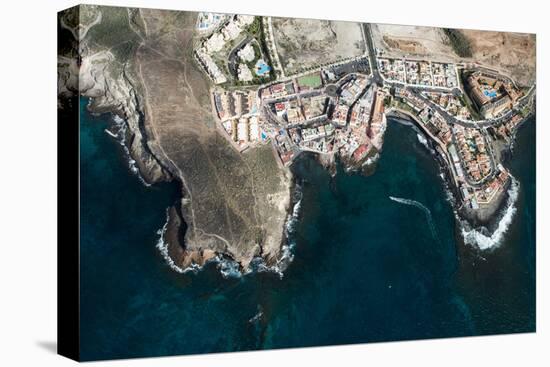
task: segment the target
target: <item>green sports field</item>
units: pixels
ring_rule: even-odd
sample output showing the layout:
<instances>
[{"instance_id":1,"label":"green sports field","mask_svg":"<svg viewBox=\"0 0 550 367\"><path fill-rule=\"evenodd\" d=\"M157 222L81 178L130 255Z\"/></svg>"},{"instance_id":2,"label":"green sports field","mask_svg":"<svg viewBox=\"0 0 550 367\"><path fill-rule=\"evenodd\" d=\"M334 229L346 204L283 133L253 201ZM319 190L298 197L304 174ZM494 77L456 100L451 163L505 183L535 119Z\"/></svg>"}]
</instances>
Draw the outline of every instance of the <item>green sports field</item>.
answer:
<instances>
[{"instance_id":1,"label":"green sports field","mask_svg":"<svg viewBox=\"0 0 550 367\"><path fill-rule=\"evenodd\" d=\"M314 89L320 87L322 84L321 78L319 74L315 73L316 74L311 74L300 77L296 80L300 88L308 87Z\"/></svg>"}]
</instances>

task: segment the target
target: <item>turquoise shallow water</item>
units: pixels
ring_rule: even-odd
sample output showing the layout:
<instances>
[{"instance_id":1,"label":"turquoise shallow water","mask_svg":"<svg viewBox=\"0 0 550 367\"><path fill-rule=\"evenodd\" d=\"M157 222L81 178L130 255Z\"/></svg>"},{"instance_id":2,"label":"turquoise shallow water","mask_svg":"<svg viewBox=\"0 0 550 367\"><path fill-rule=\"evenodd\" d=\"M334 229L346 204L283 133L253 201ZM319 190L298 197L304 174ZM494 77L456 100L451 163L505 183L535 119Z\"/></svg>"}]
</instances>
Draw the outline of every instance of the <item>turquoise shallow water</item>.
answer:
<instances>
[{"instance_id":1,"label":"turquoise shallow water","mask_svg":"<svg viewBox=\"0 0 550 367\"><path fill-rule=\"evenodd\" d=\"M502 246L491 252L480 252L461 244L437 165L411 128L391 121L388 128L384 150L375 174L369 177L346 174L340 170L334 179L312 159L305 157L296 164L295 173L304 181L301 213L295 232L295 257L282 279L271 273L252 274L239 278L223 278L213 263L197 274L176 274L168 268L155 247L159 230L165 222L165 209L177 198L177 188L172 183L145 187L129 169L122 147L103 131L110 123L109 114L93 118L83 107L81 117L81 338L82 358L87 360L246 350L533 331L535 327L535 174L534 120L519 131L516 154L510 163L512 171L521 183L518 211ZM416 201L417 206L390 200L390 196Z\"/></svg>"}]
</instances>

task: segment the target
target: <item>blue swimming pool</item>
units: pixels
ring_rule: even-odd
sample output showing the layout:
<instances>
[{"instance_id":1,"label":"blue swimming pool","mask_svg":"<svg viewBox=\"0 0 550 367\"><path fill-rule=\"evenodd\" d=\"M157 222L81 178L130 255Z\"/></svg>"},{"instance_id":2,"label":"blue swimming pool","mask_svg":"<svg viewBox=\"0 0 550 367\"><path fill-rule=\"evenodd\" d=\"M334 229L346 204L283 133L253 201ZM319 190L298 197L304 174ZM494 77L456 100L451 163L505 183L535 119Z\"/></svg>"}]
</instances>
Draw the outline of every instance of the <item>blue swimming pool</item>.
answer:
<instances>
[{"instance_id":1,"label":"blue swimming pool","mask_svg":"<svg viewBox=\"0 0 550 367\"><path fill-rule=\"evenodd\" d=\"M268 73L272 69L262 60L258 60L258 61L256 64L256 74L260 76L262 76Z\"/></svg>"},{"instance_id":2,"label":"blue swimming pool","mask_svg":"<svg viewBox=\"0 0 550 367\"><path fill-rule=\"evenodd\" d=\"M496 91L492 90L484 90L483 92L485 96L492 98L495 98L497 95Z\"/></svg>"}]
</instances>

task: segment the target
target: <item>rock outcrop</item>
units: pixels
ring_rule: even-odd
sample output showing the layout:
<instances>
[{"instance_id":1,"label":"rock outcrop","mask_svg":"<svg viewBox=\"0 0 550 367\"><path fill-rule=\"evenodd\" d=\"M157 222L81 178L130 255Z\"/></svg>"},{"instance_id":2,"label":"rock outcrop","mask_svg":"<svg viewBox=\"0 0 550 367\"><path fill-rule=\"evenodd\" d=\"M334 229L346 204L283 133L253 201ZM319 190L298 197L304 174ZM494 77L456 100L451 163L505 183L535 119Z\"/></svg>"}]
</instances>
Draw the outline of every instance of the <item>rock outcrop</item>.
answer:
<instances>
[{"instance_id":1,"label":"rock outcrop","mask_svg":"<svg viewBox=\"0 0 550 367\"><path fill-rule=\"evenodd\" d=\"M142 176L149 184L165 180L175 180L181 184L181 199L170 208L164 238L166 245L164 253L169 263L178 270L201 265L218 256L232 259L239 263L240 269L246 270L254 257L262 257L267 264L275 264L280 257L284 238L283 233L290 203L291 175L289 171L279 169L270 146L266 145L243 154L235 151L213 126L209 92L209 83L196 65L191 53L196 13L97 7L89 18L97 20L97 12L109 11L109 16L103 16L86 28L85 37L77 42L78 57L71 57L62 53L59 57L59 95L75 93L91 98L90 110L97 113L110 112L122 118L126 126L126 145Z\"/></svg>"}]
</instances>

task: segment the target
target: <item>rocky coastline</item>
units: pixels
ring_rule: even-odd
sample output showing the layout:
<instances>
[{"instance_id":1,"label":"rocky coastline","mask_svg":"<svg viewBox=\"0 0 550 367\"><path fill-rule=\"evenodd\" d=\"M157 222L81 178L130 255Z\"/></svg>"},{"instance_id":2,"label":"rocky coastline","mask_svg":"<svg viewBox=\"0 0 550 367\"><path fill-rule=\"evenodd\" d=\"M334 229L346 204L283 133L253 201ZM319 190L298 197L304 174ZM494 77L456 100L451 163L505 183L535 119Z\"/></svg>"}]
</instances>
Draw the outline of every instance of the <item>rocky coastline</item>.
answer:
<instances>
[{"instance_id":1,"label":"rocky coastline","mask_svg":"<svg viewBox=\"0 0 550 367\"><path fill-rule=\"evenodd\" d=\"M287 226L297 215L299 182L287 168L278 167L271 151L266 154L251 151L238 153L207 123L212 117L212 106L204 103L210 84L191 53L174 48L173 41L193 43L193 29L196 20L192 14L178 20L169 29L155 30L163 11L148 10L125 30L135 32L134 48L122 58L108 47L99 47L93 39L94 29L104 27L101 15L82 32L77 32L62 21L60 25L64 32L69 31L75 39L78 49L58 56L58 90L60 98L82 96L90 98L89 110L93 113L111 113L119 119L121 139L136 170L147 185L168 181L177 182L181 195L167 211L167 221L160 234L159 249L172 268L177 271L200 268L210 261L232 261L241 273L247 272L258 259L268 268L281 271L281 260L291 258ZM453 204L459 220L466 220L471 227L495 228L509 199L509 187L505 187L487 208L472 210L460 205L461 199L449 167L430 138L426 138L427 144L439 164L448 188L454 197ZM337 173L337 166L340 161L346 171L369 175L374 173L380 152L374 148L358 161L351 156L343 156L337 152L329 154L316 154L316 158L334 177ZM387 115L410 123L420 134L425 135L416 116L393 108ZM128 27L128 14L120 17L117 27ZM510 146L506 146L501 155L508 155Z\"/></svg>"},{"instance_id":2,"label":"rocky coastline","mask_svg":"<svg viewBox=\"0 0 550 367\"><path fill-rule=\"evenodd\" d=\"M260 258L265 264L267 269L273 269L279 271L278 263L283 255L282 248L288 241L285 229L281 227L281 249L278 253L264 252L260 243L256 246L252 256L246 259L241 259L233 255L225 244L214 236L202 236L198 238L191 239L186 234L191 223L186 223L190 217L188 197L180 178L174 171L170 163L166 163L153 152L159 148L154 145L154 139L149 140L150 134L144 126L144 115L134 88L128 80L111 80L105 78L104 83L98 84L85 83L89 88L80 91L81 95L90 98L89 111L96 114L111 113L123 120L124 128L123 144L128 148L129 159L133 160L146 184L150 185L165 181L178 181L181 188L181 196L176 203L167 210L167 221L163 236L166 248L165 258L174 270L181 272L198 269L210 261L222 259L236 262L241 273L248 271L250 263L254 258ZM294 202L287 206L287 217L291 218ZM291 198L297 186L293 179L289 192ZM188 246L190 241L199 242L197 246Z\"/></svg>"},{"instance_id":3,"label":"rocky coastline","mask_svg":"<svg viewBox=\"0 0 550 367\"><path fill-rule=\"evenodd\" d=\"M173 177L172 173L164 166L154 153L149 141L150 135L144 126L144 117L138 95L128 71L124 72L121 78L111 79L103 74L101 79L92 77L93 69L81 68L80 73L80 96L91 97L88 109L93 113L111 113L119 117L126 126L124 139L124 143L128 149L130 158L134 160L139 170L141 176L148 184L152 184L164 181L170 181Z\"/></svg>"},{"instance_id":4,"label":"rocky coastline","mask_svg":"<svg viewBox=\"0 0 550 367\"><path fill-rule=\"evenodd\" d=\"M215 262L221 269L229 264L234 271L229 275L238 276L249 273L255 270L264 271L270 271L278 274L282 277L285 270L292 260L294 248L292 234L294 226L298 216L301 197L301 188L299 180L293 175L289 191L290 202L286 206L286 218L281 229L280 246L280 251L273 253L266 250L259 242L252 255L244 260L235 256L224 246L219 247L213 244L196 249L188 248L186 234L188 226L184 219L185 217L180 208L185 208L187 203L184 198L180 207L174 205L167 210L167 220L164 229L159 231L160 237L158 246L163 254L168 264L176 271L182 273L199 270L209 262Z\"/></svg>"},{"instance_id":5,"label":"rocky coastline","mask_svg":"<svg viewBox=\"0 0 550 367\"><path fill-rule=\"evenodd\" d=\"M483 227L491 229L495 228L498 224L500 217L498 213L503 211L506 205L509 196L508 191L510 185L509 182L488 207L474 210L461 205L461 197L452 179L452 174L449 165L438 153L437 148L432 140L423 131L419 121L412 114L396 109L389 113L389 117L396 119L396 121L402 120L413 126L416 132L424 137L433 157L437 161L444 178L446 188L450 191L453 196L452 204L458 216L457 220L463 220L467 221L468 225L473 228L481 228Z\"/></svg>"},{"instance_id":6,"label":"rocky coastline","mask_svg":"<svg viewBox=\"0 0 550 367\"><path fill-rule=\"evenodd\" d=\"M112 128L107 129L125 147L131 169L148 185L166 181L177 182L181 195L167 211L167 223L160 232L165 245L158 245L160 251L174 270L195 269L214 259L233 261L242 273L249 271L253 260L260 258L267 268L276 267L285 256L287 239L285 228L292 211L291 198L293 191L292 177L288 170L275 171L276 163L270 150L266 149L243 156L231 152L222 139L204 124L188 125L193 131L181 130L180 136L167 136L165 130L201 119L209 119L202 111L206 109L196 97L203 92L202 73L193 70L193 66L182 68L171 61L164 62L146 51L140 52L140 45L148 42L145 28L140 32L141 41L136 42L132 51L124 56L96 43L95 37L109 27L127 28L126 11L117 10L120 18L106 18L120 23L105 23L106 19L91 24L86 34L72 32L62 20L67 15L61 15L58 27L65 37L63 47L58 50L58 105L61 110L70 103L78 111L74 101L80 96L89 98L88 111L94 114L110 113L114 116ZM159 94L147 91L157 87L156 81L149 76L181 75L191 72L184 77L195 81L196 90L181 90L196 104L176 113L159 104L162 100L150 100ZM144 27L159 16L156 10L139 14ZM188 23L194 24L195 19L192 13L181 19L182 24L164 33L177 32ZM141 63L151 61L160 63L148 75L142 72ZM223 170L225 180L213 185L208 182ZM258 208L248 209L246 202L252 199L261 203ZM243 164L250 172L250 177L235 171L235 167L242 171ZM182 155L173 149L179 145L187 152ZM164 44L169 50L174 39L169 37ZM205 162L216 159L217 163L201 167ZM172 113L170 121L166 120L165 111ZM228 184L231 191L221 188L220 184ZM229 154L228 161L218 159ZM262 185L255 185L254 180L262 181ZM187 115L186 111L193 111L193 115ZM150 26L147 31L155 33ZM164 127L169 121L172 125ZM266 172L266 163L270 170Z\"/></svg>"}]
</instances>

